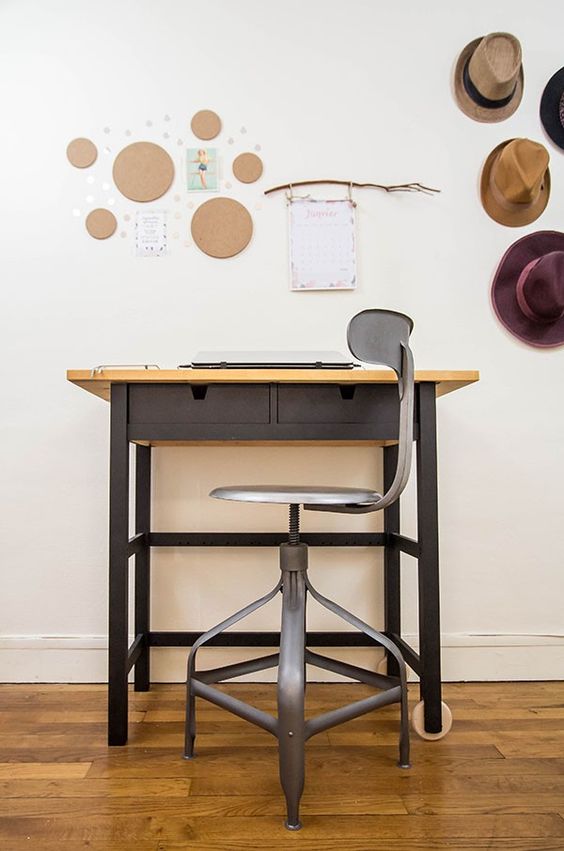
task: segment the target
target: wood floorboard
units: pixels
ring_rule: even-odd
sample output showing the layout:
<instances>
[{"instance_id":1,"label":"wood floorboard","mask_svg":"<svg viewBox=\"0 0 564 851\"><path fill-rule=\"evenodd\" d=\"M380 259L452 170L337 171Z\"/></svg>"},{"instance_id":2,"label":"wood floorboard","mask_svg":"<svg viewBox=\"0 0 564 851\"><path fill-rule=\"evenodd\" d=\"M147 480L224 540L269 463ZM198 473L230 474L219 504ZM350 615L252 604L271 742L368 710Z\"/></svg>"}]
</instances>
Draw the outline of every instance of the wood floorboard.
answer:
<instances>
[{"instance_id":1,"label":"wood floorboard","mask_svg":"<svg viewBox=\"0 0 564 851\"><path fill-rule=\"evenodd\" d=\"M397 768L398 707L388 707L316 736L307 744L305 792L302 801L303 830L291 835L282 826L285 807L279 784L276 739L210 704L198 701L197 759L187 762L182 759L184 688L179 685L154 686L150 692L131 693L129 745L120 749L106 747L106 689L102 686L0 685L0 851L181 851L243 851L300 847L301 851L440 851L444 849L511 851L564 851L564 683L519 683L447 684L443 693L454 714L454 728L445 739L429 743L412 736L412 769L404 771ZM310 684L307 693L307 715L312 716L371 693L366 687L348 684ZM221 688L276 715L274 685L235 683ZM417 699L417 688L410 687L411 704Z\"/></svg>"}]
</instances>

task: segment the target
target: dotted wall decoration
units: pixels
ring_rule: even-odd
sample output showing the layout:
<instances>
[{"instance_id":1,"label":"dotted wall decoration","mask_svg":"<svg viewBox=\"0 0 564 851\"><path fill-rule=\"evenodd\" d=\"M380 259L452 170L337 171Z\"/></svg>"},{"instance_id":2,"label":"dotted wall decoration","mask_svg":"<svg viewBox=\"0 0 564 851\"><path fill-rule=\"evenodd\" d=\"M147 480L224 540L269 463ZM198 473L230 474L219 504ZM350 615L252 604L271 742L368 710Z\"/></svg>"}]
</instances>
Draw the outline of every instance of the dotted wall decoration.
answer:
<instances>
[{"instance_id":1,"label":"dotted wall decoration","mask_svg":"<svg viewBox=\"0 0 564 851\"><path fill-rule=\"evenodd\" d=\"M78 168L86 168L90 166L96 161L98 152L95 144L90 140L86 138L76 138L68 144L66 152L69 162L74 166Z\"/></svg>"},{"instance_id":2,"label":"dotted wall decoration","mask_svg":"<svg viewBox=\"0 0 564 851\"><path fill-rule=\"evenodd\" d=\"M202 204L193 215L191 226L192 237L197 246L205 253L212 257L221 258L226 258L234 256L243 251L250 241L253 233L253 224L251 216L247 209L239 202L229 198L221 197L209 200Z\"/></svg>"},{"instance_id":3,"label":"dotted wall decoration","mask_svg":"<svg viewBox=\"0 0 564 851\"><path fill-rule=\"evenodd\" d=\"M91 236L97 239L105 239L113 235L117 227L117 222L115 217L111 211L103 208L97 208L89 213L86 219L85 225L88 232Z\"/></svg>"},{"instance_id":4,"label":"dotted wall decoration","mask_svg":"<svg viewBox=\"0 0 564 851\"><path fill-rule=\"evenodd\" d=\"M203 110L196 113L191 120L191 128L194 135L203 140L210 140L218 136L221 130L221 121L218 115L214 112L210 110Z\"/></svg>"},{"instance_id":5,"label":"dotted wall decoration","mask_svg":"<svg viewBox=\"0 0 564 851\"><path fill-rule=\"evenodd\" d=\"M250 152L246 152L237 156L233 163L233 173L238 180L244 183L252 183L256 181L262 176L263 168L263 164L261 158L255 154Z\"/></svg>"},{"instance_id":6,"label":"dotted wall decoration","mask_svg":"<svg viewBox=\"0 0 564 851\"><path fill-rule=\"evenodd\" d=\"M173 121L168 112L160 119L143 117L136 125L143 128L139 134L126 125L121 129L100 123L98 143L86 138L76 138L67 145L67 158L75 168L86 169L97 164L84 178L91 194L81 197L87 209L76 206L71 211L74 217L83 220L87 233L96 240L104 240L116 233L123 240L133 236L128 225L133 215L156 213L148 204L157 201L172 188L167 209L156 211L172 218L177 228L170 236L186 247L196 245L208 256L219 259L233 257L245 249L252 238L254 226L250 210L261 210L260 199L249 198L246 206L234 198L238 185L255 183L263 176L263 162L256 152L261 150L261 144L254 144L248 137L244 145L247 128L243 126L224 139L220 147L213 148L209 160L215 168L216 183L203 181L195 188L208 193L208 200L194 203L195 191L188 183L184 166L175 168L174 160L176 148L183 148L183 162L192 163L191 150L202 148L202 140L215 139L223 130L221 117L213 110L201 110L191 115L190 128L186 128L186 117ZM119 135L129 137L122 148L118 141ZM135 141L135 135L145 136L144 141ZM169 152L160 143L164 144L168 141ZM184 232L187 219L189 233ZM224 195L216 195L221 187Z\"/></svg>"},{"instance_id":7,"label":"dotted wall decoration","mask_svg":"<svg viewBox=\"0 0 564 851\"><path fill-rule=\"evenodd\" d=\"M174 166L170 155L159 145L149 142L136 142L124 148L117 156L113 166L113 177L116 185L122 194L131 200L145 202L156 200L166 193L172 183L174 176Z\"/></svg>"}]
</instances>

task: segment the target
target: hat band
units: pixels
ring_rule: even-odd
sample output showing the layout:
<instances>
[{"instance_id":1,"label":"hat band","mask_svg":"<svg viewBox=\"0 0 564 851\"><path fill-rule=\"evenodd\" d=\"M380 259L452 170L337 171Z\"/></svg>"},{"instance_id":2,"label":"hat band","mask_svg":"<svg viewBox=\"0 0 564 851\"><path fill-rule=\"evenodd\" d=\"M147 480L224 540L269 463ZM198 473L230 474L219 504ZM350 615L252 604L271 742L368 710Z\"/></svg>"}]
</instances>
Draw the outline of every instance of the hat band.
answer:
<instances>
[{"instance_id":1,"label":"hat band","mask_svg":"<svg viewBox=\"0 0 564 851\"><path fill-rule=\"evenodd\" d=\"M524 315L529 319L537 323L547 324L555 321L555 318L547 318L532 311L527 302L524 291L525 282L533 268L539 263L542 258L542 256L531 261L524 267L519 276L516 286L516 297L519 307Z\"/></svg>"},{"instance_id":2,"label":"hat band","mask_svg":"<svg viewBox=\"0 0 564 851\"><path fill-rule=\"evenodd\" d=\"M471 57L468 58L463 70L463 82L466 92L475 103L480 106L489 109L498 109L507 106L514 96L517 87L516 83L510 94L506 98L495 100L489 99L482 95L472 82L469 72L469 64Z\"/></svg>"}]
</instances>

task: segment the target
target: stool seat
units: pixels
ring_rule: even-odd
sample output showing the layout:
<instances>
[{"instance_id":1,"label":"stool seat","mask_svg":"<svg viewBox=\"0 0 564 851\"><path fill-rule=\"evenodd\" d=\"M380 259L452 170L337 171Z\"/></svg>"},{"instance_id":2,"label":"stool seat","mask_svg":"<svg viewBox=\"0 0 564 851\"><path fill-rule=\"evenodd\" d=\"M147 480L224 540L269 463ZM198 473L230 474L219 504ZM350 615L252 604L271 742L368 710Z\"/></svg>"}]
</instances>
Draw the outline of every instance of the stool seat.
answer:
<instances>
[{"instance_id":1,"label":"stool seat","mask_svg":"<svg viewBox=\"0 0 564 851\"><path fill-rule=\"evenodd\" d=\"M322 486L251 485L234 485L215 488L209 493L212 498L260 503L274 503L304 505L358 505L375 504L381 499L381 495L370 489Z\"/></svg>"}]
</instances>

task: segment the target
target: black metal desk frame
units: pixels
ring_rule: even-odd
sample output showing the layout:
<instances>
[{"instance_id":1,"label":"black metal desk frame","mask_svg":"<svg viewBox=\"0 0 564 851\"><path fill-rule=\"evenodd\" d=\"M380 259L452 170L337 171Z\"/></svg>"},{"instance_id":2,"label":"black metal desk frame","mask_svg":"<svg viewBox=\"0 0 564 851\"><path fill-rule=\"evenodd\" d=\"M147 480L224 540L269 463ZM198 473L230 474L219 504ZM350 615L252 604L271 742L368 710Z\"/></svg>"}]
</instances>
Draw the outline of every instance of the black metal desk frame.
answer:
<instances>
[{"instance_id":1,"label":"black metal desk frame","mask_svg":"<svg viewBox=\"0 0 564 851\"><path fill-rule=\"evenodd\" d=\"M271 441L290 443L294 441L373 441L389 442L397 438L398 416L397 389L391 384L292 384L288 383L218 384L121 383L111 384L109 603L109 673L108 744L125 745L128 737L128 673L134 668L134 691L147 691L150 687L150 648L155 647L190 647L201 633L186 631L153 631L150 626L151 552L152 547L276 547L286 538L286 531L268 533L152 532L151 527L151 449L150 442ZM425 730L431 734L441 731L441 693L436 425L436 384L430 381L416 384L415 431L417 466L417 542L400 534L400 502L385 510L383 533L303 533L302 540L310 546L333 547L384 547L385 632L401 650L408 665L419 675ZM401 638L400 554L404 552L418 561L419 654ZM235 631L220 635L212 644L216 646L277 647L280 633ZM354 632L308 632L307 645L314 647L372 646L369 638ZM135 534L129 539L129 443L137 441L135 462ZM128 561L134 556L134 641L128 645ZM384 489L388 487L396 465L396 445L384 446ZM395 660L388 657L388 671L394 675Z\"/></svg>"}]
</instances>

